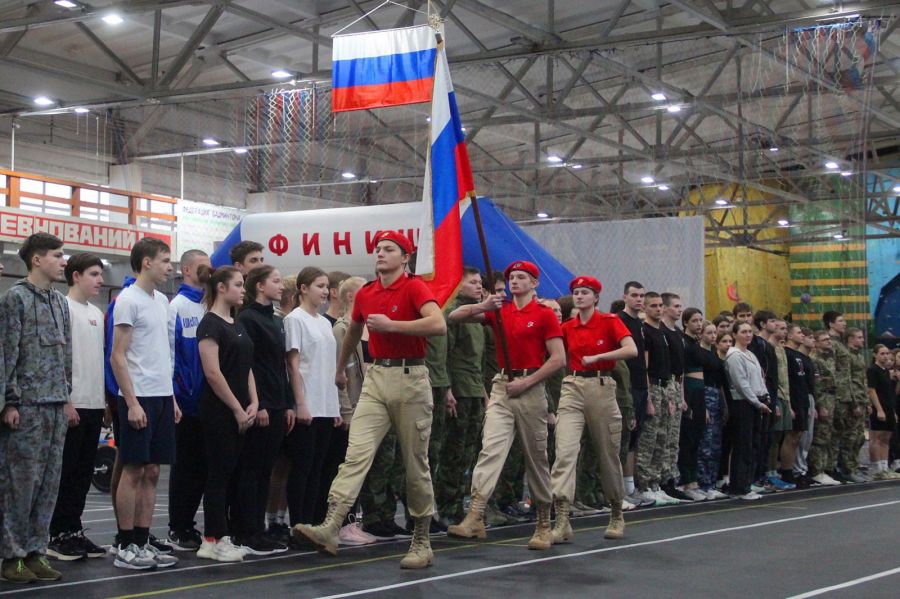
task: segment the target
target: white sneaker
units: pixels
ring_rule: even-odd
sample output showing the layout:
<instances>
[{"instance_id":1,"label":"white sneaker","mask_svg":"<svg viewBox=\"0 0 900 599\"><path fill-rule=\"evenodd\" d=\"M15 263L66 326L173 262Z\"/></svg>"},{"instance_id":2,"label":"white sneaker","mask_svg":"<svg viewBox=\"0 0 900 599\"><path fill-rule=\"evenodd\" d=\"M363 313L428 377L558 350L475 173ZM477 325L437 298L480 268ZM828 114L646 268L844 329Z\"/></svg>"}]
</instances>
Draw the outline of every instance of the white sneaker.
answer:
<instances>
[{"instance_id":1,"label":"white sneaker","mask_svg":"<svg viewBox=\"0 0 900 599\"><path fill-rule=\"evenodd\" d=\"M623 499L622 502L622 511L630 511L636 509L637 507L636 505L632 503L625 499Z\"/></svg>"},{"instance_id":2,"label":"white sneaker","mask_svg":"<svg viewBox=\"0 0 900 599\"><path fill-rule=\"evenodd\" d=\"M713 488L706 492L707 500L716 500L727 499L728 495L725 494L714 488Z\"/></svg>"},{"instance_id":3,"label":"white sneaker","mask_svg":"<svg viewBox=\"0 0 900 599\"><path fill-rule=\"evenodd\" d=\"M896 459L889 465L890 469L896 472L900 471L900 459Z\"/></svg>"},{"instance_id":4,"label":"white sneaker","mask_svg":"<svg viewBox=\"0 0 900 599\"><path fill-rule=\"evenodd\" d=\"M661 488L655 492L656 495L657 505L673 505L680 504L681 501L668 495Z\"/></svg>"},{"instance_id":5,"label":"white sneaker","mask_svg":"<svg viewBox=\"0 0 900 599\"><path fill-rule=\"evenodd\" d=\"M741 500L750 501L760 500L763 497L756 492L752 491L748 493L741 496L740 497Z\"/></svg>"},{"instance_id":6,"label":"white sneaker","mask_svg":"<svg viewBox=\"0 0 900 599\"><path fill-rule=\"evenodd\" d=\"M813 477L812 476L812 480L824 486L839 486L842 484L831 477L826 473L822 472Z\"/></svg>"},{"instance_id":7,"label":"white sneaker","mask_svg":"<svg viewBox=\"0 0 900 599\"><path fill-rule=\"evenodd\" d=\"M682 489L683 494L684 493L694 501L703 501L707 500L707 495L698 489L692 488L690 489Z\"/></svg>"},{"instance_id":8,"label":"white sneaker","mask_svg":"<svg viewBox=\"0 0 900 599\"><path fill-rule=\"evenodd\" d=\"M347 546L361 546L375 543L378 540L372 535L363 531L358 522L352 522L340 528L339 535L339 544Z\"/></svg>"},{"instance_id":9,"label":"white sneaker","mask_svg":"<svg viewBox=\"0 0 900 599\"><path fill-rule=\"evenodd\" d=\"M152 554L132 543L126 547L118 549L114 562L114 566L118 568L138 570L149 570L157 568L159 565L154 558Z\"/></svg>"},{"instance_id":10,"label":"white sneaker","mask_svg":"<svg viewBox=\"0 0 900 599\"><path fill-rule=\"evenodd\" d=\"M177 557L169 554L163 553L151 544L148 542L144 547L145 552L153 558L159 568L165 568L173 566L177 564L179 560Z\"/></svg>"},{"instance_id":11,"label":"white sneaker","mask_svg":"<svg viewBox=\"0 0 900 599\"><path fill-rule=\"evenodd\" d=\"M201 545L196 554L198 558L214 560L215 558L215 553L216 543L203 538Z\"/></svg>"},{"instance_id":12,"label":"white sneaker","mask_svg":"<svg viewBox=\"0 0 900 599\"><path fill-rule=\"evenodd\" d=\"M649 503L649 505L653 505L657 503L658 498L655 492L651 490L646 491L640 494L642 500Z\"/></svg>"},{"instance_id":13,"label":"white sneaker","mask_svg":"<svg viewBox=\"0 0 900 599\"><path fill-rule=\"evenodd\" d=\"M215 545L213 560L221 562L238 562L243 561L245 553L243 549L233 544L230 536L224 536Z\"/></svg>"}]
</instances>

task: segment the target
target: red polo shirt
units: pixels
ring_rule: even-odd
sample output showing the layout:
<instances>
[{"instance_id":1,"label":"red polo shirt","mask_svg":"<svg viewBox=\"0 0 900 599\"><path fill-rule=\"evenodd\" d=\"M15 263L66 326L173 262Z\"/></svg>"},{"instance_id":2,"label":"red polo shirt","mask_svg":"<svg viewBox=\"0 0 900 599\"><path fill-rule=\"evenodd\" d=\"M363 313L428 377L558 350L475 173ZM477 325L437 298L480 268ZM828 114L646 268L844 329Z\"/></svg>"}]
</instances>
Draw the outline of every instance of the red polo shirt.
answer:
<instances>
[{"instance_id":1,"label":"red polo shirt","mask_svg":"<svg viewBox=\"0 0 900 599\"><path fill-rule=\"evenodd\" d=\"M632 337L630 331L616 315L602 313L595 311L587 323L581 323L580 315L562 324L562 330L568 353L569 361L569 369L574 370L612 370L615 366L615 360L608 360L600 361L590 365L583 364L582 359L587 356L610 352L620 347L621 340L627 337Z\"/></svg>"},{"instance_id":2,"label":"red polo shirt","mask_svg":"<svg viewBox=\"0 0 900 599\"><path fill-rule=\"evenodd\" d=\"M403 321L411 321L421 318L421 309L425 304L436 301L432 293L421 279L404 273L388 287L384 287L378 278L359 289L355 297L352 319L356 322L365 323L370 314L384 314L392 320ZM369 352L373 359L400 358L424 358L426 353L427 338L397 333L385 333L369 330Z\"/></svg>"},{"instance_id":3,"label":"red polo shirt","mask_svg":"<svg viewBox=\"0 0 900 599\"><path fill-rule=\"evenodd\" d=\"M533 298L532 301L521 309L518 309L513 301L506 302L500 310L505 331L512 369L536 369L542 367L547 355L546 340L563 336L555 313L548 307L539 304ZM500 368L507 368L499 339L499 330L495 310L485 314L485 325L493 328L497 340L495 344L498 364Z\"/></svg>"}]
</instances>

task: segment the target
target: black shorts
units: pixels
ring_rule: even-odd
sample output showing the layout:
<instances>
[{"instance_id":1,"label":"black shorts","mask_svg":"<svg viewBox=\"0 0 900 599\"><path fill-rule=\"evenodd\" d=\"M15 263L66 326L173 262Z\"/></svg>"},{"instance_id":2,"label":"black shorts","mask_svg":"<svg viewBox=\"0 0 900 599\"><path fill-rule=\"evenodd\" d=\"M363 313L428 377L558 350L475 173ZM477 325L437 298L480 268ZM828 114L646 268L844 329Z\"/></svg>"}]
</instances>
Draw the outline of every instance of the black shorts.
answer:
<instances>
[{"instance_id":1,"label":"black shorts","mask_svg":"<svg viewBox=\"0 0 900 599\"><path fill-rule=\"evenodd\" d=\"M172 397L140 397L136 398L147 416L147 426L142 429L135 429L128 423L128 409L124 399L121 395L117 400L119 425L116 434L116 444L119 450L119 457L122 464L142 465L147 464L173 464L175 460L175 437L174 404Z\"/></svg>"},{"instance_id":2,"label":"black shorts","mask_svg":"<svg viewBox=\"0 0 900 599\"><path fill-rule=\"evenodd\" d=\"M809 416L809 412L808 408L794 408L795 417L793 418L791 430L795 432L804 432L808 430L809 424L808 420Z\"/></svg>"},{"instance_id":3,"label":"black shorts","mask_svg":"<svg viewBox=\"0 0 900 599\"><path fill-rule=\"evenodd\" d=\"M896 428L897 422L896 415L892 406L883 406L886 418L884 421L879 421L874 411L870 418L870 429L873 431L877 431L896 432Z\"/></svg>"}]
</instances>

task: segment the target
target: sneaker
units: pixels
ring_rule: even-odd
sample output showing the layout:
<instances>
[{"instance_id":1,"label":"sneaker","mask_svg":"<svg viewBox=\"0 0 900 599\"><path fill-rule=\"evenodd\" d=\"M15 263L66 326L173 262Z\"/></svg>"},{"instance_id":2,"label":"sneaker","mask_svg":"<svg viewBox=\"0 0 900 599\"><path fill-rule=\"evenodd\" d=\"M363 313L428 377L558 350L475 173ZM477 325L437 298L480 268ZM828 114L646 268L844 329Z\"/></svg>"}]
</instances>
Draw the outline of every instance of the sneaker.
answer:
<instances>
[{"instance_id":1,"label":"sneaker","mask_svg":"<svg viewBox=\"0 0 900 599\"><path fill-rule=\"evenodd\" d=\"M51 567L45 555L34 553L24 558L23 562L25 567L32 572L37 581L55 581L61 579L62 575L60 572Z\"/></svg>"},{"instance_id":2,"label":"sneaker","mask_svg":"<svg viewBox=\"0 0 900 599\"><path fill-rule=\"evenodd\" d=\"M896 459L890 464L889 468L895 472L900 472L900 459Z\"/></svg>"},{"instance_id":3,"label":"sneaker","mask_svg":"<svg viewBox=\"0 0 900 599\"><path fill-rule=\"evenodd\" d=\"M662 506L669 505L678 505L682 501L669 495L662 489L658 489L655 493L656 499L656 505Z\"/></svg>"},{"instance_id":4,"label":"sneaker","mask_svg":"<svg viewBox=\"0 0 900 599\"><path fill-rule=\"evenodd\" d=\"M826 486L840 486L841 483L830 476L826 473L822 472L813 477L812 476L812 480L821 485Z\"/></svg>"},{"instance_id":5,"label":"sneaker","mask_svg":"<svg viewBox=\"0 0 900 599\"><path fill-rule=\"evenodd\" d=\"M647 505L652 506L656 505L658 500L657 496L655 492L651 490L648 490L641 493L640 497L643 505Z\"/></svg>"},{"instance_id":6,"label":"sneaker","mask_svg":"<svg viewBox=\"0 0 900 599\"><path fill-rule=\"evenodd\" d=\"M113 565L118 568L137 570L150 570L155 569L159 566L151 553L133 543L125 547L119 547Z\"/></svg>"},{"instance_id":7,"label":"sneaker","mask_svg":"<svg viewBox=\"0 0 900 599\"><path fill-rule=\"evenodd\" d=\"M0 579L11 583L20 584L34 583L37 579L36 575L25 565L23 558L15 558L13 559L4 559L0 568Z\"/></svg>"},{"instance_id":8,"label":"sneaker","mask_svg":"<svg viewBox=\"0 0 900 599\"><path fill-rule=\"evenodd\" d=\"M396 533L393 528L386 526L384 523L378 522L370 525L366 525L364 528L365 532L373 536L378 541L396 540Z\"/></svg>"},{"instance_id":9,"label":"sneaker","mask_svg":"<svg viewBox=\"0 0 900 599\"><path fill-rule=\"evenodd\" d=\"M728 485L729 481L729 480L725 478L721 478L716 481L715 486L716 489L721 491L724 487Z\"/></svg>"},{"instance_id":10,"label":"sneaker","mask_svg":"<svg viewBox=\"0 0 900 599\"><path fill-rule=\"evenodd\" d=\"M215 558L215 550L216 542L205 539L207 538L202 538L201 545L196 554L198 558L214 560Z\"/></svg>"},{"instance_id":11,"label":"sneaker","mask_svg":"<svg viewBox=\"0 0 900 599\"><path fill-rule=\"evenodd\" d=\"M168 554L172 552L173 548L166 542L160 540L152 534L150 534L148 540L148 544L155 548L158 553Z\"/></svg>"},{"instance_id":12,"label":"sneaker","mask_svg":"<svg viewBox=\"0 0 900 599\"><path fill-rule=\"evenodd\" d=\"M243 549L234 544L230 536L224 536L215 543L211 543L213 546L213 560L221 562L238 562L243 561L245 553Z\"/></svg>"},{"instance_id":13,"label":"sneaker","mask_svg":"<svg viewBox=\"0 0 900 599\"><path fill-rule=\"evenodd\" d=\"M523 522L533 520L534 516L533 512L529 509L523 509L514 504L501 508L501 511L508 516L518 522Z\"/></svg>"},{"instance_id":14,"label":"sneaker","mask_svg":"<svg viewBox=\"0 0 900 599\"><path fill-rule=\"evenodd\" d=\"M254 555L261 556L270 555L287 551L287 546L279 544L267 536L262 534L258 534L240 542L240 548L248 555Z\"/></svg>"},{"instance_id":15,"label":"sneaker","mask_svg":"<svg viewBox=\"0 0 900 599\"><path fill-rule=\"evenodd\" d=\"M738 497L742 500L749 501L753 501L758 500L762 498L762 496L755 492L751 491L751 492L745 494Z\"/></svg>"},{"instance_id":16,"label":"sneaker","mask_svg":"<svg viewBox=\"0 0 900 599\"><path fill-rule=\"evenodd\" d=\"M168 553L160 551L155 545L149 541L144 547L145 551L154 559L158 568L165 568L173 566L178 563L179 559L173 555L170 554L171 550L170 548Z\"/></svg>"},{"instance_id":17,"label":"sneaker","mask_svg":"<svg viewBox=\"0 0 900 599\"><path fill-rule=\"evenodd\" d=\"M86 556L84 549L72 533L62 533L50 539L47 549L47 555L57 560L64 561L77 561L85 558Z\"/></svg>"},{"instance_id":18,"label":"sneaker","mask_svg":"<svg viewBox=\"0 0 900 599\"><path fill-rule=\"evenodd\" d=\"M621 508L623 512L626 511L631 511L637 509L638 506L626 499L622 499L622 506Z\"/></svg>"},{"instance_id":19,"label":"sneaker","mask_svg":"<svg viewBox=\"0 0 900 599\"><path fill-rule=\"evenodd\" d=\"M582 502L574 501L571 506L572 510L571 517L581 517L585 516L596 515L600 513L600 510L596 509L582 503Z\"/></svg>"},{"instance_id":20,"label":"sneaker","mask_svg":"<svg viewBox=\"0 0 900 599\"><path fill-rule=\"evenodd\" d=\"M346 546L361 546L375 543L378 539L372 535L364 532L358 522L352 522L340 528L339 535L339 544Z\"/></svg>"},{"instance_id":21,"label":"sneaker","mask_svg":"<svg viewBox=\"0 0 900 599\"><path fill-rule=\"evenodd\" d=\"M447 532L447 526L443 524L440 520L433 516L429 528L429 536L436 536L445 535Z\"/></svg>"},{"instance_id":22,"label":"sneaker","mask_svg":"<svg viewBox=\"0 0 900 599\"><path fill-rule=\"evenodd\" d=\"M725 494L714 488L712 488L705 493L708 501L716 500L727 499L729 496Z\"/></svg>"},{"instance_id":23,"label":"sneaker","mask_svg":"<svg viewBox=\"0 0 900 599\"><path fill-rule=\"evenodd\" d=\"M283 522L279 523L276 522L269 525L266 534L281 544L287 545L291 538L290 531L290 527Z\"/></svg>"},{"instance_id":24,"label":"sneaker","mask_svg":"<svg viewBox=\"0 0 900 599\"><path fill-rule=\"evenodd\" d=\"M490 505L485 507L484 520L486 525L498 527L507 526L517 524L525 521L524 518L515 517Z\"/></svg>"},{"instance_id":25,"label":"sneaker","mask_svg":"<svg viewBox=\"0 0 900 599\"><path fill-rule=\"evenodd\" d=\"M169 530L166 543L170 548L176 551L198 551L202 543L202 537L200 532L194 528L181 531L173 530Z\"/></svg>"},{"instance_id":26,"label":"sneaker","mask_svg":"<svg viewBox=\"0 0 900 599\"><path fill-rule=\"evenodd\" d=\"M849 475L848 478L851 482L856 483L863 483L870 482L870 478L858 471Z\"/></svg>"},{"instance_id":27,"label":"sneaker","mask_svg":"<svg viewBox=\"0 0 900 599\"><path fill-rule=\"evenodd\" d=\"M655 498L651 500L651 499L645 497L645 494L635 489L635 492L625 498L628 501L633 504L637 507L645 507L653 505L655 502Z\"/></svg>"},{"instance_id":28,"label":"sneaker","mask_svg":"<svg viewBox=\"0 0 900 599\"><path fill-rule=\"evenodd\" d=\"M792 490L797 488L796 484L784 481L783 479L777 476L769 476L766 481L773 486L777 491L781 491Z\"/></svg>"},{"instance_id":29,"label":"sneaker","mask_svg":"<svg viewBox=\"0 0 900 599\"><path fill-rule=\"evenodd\" d=\"M84 551L85 556L88 558L100 558L105 556L107 552L104 548L97 545L87 537L85 535L83 530L76 532L73 536L76 541Z\"/></svg>"},{"instance_id":30,"label":"sneaker","mask_svg":"<svg viewBox=\"0 0 900 599\"><path fill-rule=\"evenodd\" d=\"M687 493L671 484L669 484L661 489L670 497L674 499L678 500L682 502L691 502L694 500Z\"/></svg>"},{"instance_id":31,"label":"sneaker","mask_svg":"<svg viewBox=\"0 0 900 599\"><path fill-rule=\"evenodd\" d=\"M691 501L705 501L708 499L707 495L698 489L683 489L683 493L689 497Z\"/></svg>"},{"instance_id":32,"label":"sneaker","mask_svg":"<svg viewBox=\"0 0 900 599\"><path fill-rule=\"evenodd\" d=\"M766 493L766 489L765 486L754 483L750 485L751 492L757 493L758 494L762 494Z\"/></svg>"}]
</instances>

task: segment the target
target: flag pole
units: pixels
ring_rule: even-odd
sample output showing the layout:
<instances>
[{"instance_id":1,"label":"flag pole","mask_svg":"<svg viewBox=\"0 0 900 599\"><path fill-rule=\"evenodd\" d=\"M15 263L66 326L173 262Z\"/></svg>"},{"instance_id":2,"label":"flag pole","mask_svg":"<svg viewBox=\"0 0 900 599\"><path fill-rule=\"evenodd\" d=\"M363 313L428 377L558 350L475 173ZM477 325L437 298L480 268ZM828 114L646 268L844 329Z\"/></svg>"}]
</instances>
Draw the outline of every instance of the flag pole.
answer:
<instances>
[{"instance_id":1,"label":"flag pole","mask_svg":"<svg viewBox=\"0 0 900 599\"><path fill-rule=\"evenodd\" d=\"M493 285L494 273L491 263L486 240L480 215L478 200L475 194L471 194L470 199L482 254L485 266L486 275L490 285ZM501 312L497 310L496 317L498 327L500 347L508 375L508 380L512 382L513 378L511 374L511 364L507 340L503 323ZM493 295L493 287L490 294Z\"/></svg>"}]
</instances>

